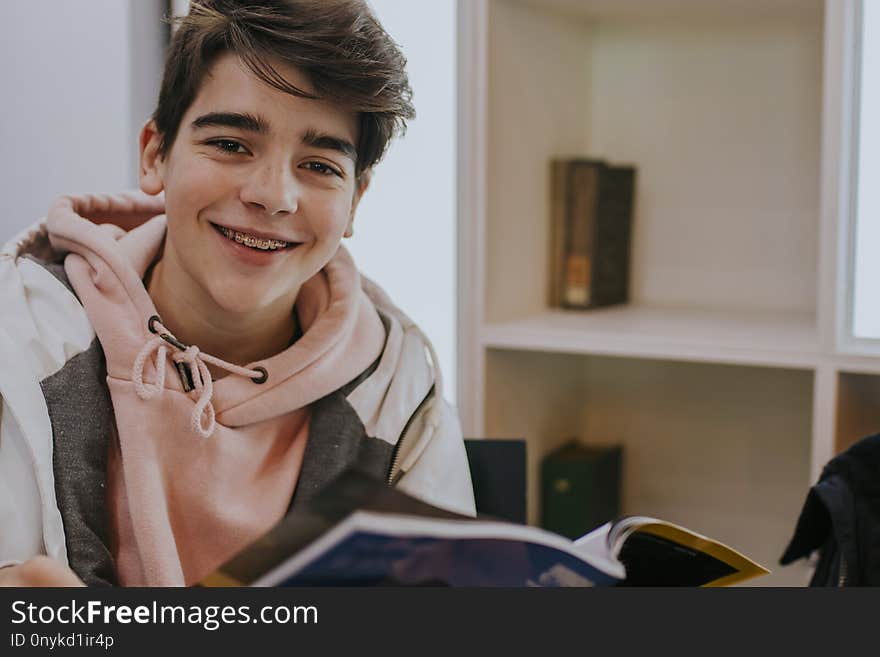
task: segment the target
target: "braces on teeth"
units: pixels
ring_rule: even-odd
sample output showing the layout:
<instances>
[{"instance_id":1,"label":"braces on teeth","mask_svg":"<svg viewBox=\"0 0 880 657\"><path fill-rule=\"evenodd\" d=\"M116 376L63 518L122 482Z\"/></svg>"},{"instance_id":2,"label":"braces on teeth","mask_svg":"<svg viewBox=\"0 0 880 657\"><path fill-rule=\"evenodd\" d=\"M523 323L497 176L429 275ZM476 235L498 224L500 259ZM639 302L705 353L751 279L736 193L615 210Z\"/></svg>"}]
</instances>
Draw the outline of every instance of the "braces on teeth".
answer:
<instances>
[{"instance_id":1,"label":"braces on teeth","mask_svg":"<svg viewBox=\"0 0 880 657\"><path fill-rule=\"evenodd\" d=\"M224 236L249 247L264 250L276 250L287 247L289 243L287 242L270 239L263 239L254 237L250 235L218 226L219 229Z\"/></svg>"}]
</instances>

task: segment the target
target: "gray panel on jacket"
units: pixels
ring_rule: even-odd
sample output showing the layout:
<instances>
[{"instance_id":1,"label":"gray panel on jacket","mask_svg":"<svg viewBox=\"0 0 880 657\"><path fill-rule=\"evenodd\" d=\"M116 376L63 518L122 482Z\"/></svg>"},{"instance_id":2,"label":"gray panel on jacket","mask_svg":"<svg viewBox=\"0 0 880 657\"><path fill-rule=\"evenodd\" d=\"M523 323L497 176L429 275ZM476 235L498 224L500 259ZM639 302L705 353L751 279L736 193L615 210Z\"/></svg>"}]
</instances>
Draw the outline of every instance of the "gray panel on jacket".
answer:
<instances>
[{"instance_id":1,"label":"gray panel on jacket","mask_svg":"<svg viewBox=\"0 0 880 657\"><path fill-rule=\"evenodd\" d=\"M338 390L311 404L309 435L297 484L290 506L307 502L323 487L349 467L353 467L373 477L384 480L390 470L395 447L385 441L368 436L361 420L346 398L377 369L381 360L381 354L366 370ZM390 331L390 319L377 309L385 330L386 340L383 350L387 347L387 338Z\"/></svg>"},{"instance_id":2,"label":"gray panel on jacket","mask_svg":"<svg viewBox=\"0 0 880 657\"><path fill-rule=\"evenodd\" d=\"M345 388L314 402L312 406L308 441L292 504L299 504L309 501L319 490L349 467L353 467L375 478L384 479L390 469L394 448L385 441L367 436L362 423L354 410L345 398Z\"/></svg>"},{"instance_id":3,"label":"gray panel on jacket","mask_svg":"<svg viewBox=\"0 0 880 657\"><path fill-rule=\"evenodd\" d=\"M106 385L104 354L97 337L87 350L71 358L61 370L44 380L41 385L48 407L54 442L53 455L56 495L64 526L70 567L88 585L113 585L116 580L112 557L109 551L106 499L106 480L108 439L111 434L114 417L109 391Z\"/></svg>"}]
</instances>

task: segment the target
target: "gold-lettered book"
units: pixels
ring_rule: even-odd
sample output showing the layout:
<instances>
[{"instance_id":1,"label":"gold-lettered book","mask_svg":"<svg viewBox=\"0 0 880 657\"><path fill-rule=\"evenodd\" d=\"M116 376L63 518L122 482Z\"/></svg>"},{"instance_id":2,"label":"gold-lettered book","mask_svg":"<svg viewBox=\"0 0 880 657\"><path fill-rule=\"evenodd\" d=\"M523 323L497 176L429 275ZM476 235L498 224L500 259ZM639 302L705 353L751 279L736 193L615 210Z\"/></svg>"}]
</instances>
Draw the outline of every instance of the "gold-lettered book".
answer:
<instances>
[{"instance_id":1,"label":"gold-lettered book","mask_svg":"<svg viewBox=\"0 0 880 657\"><path fill-rule=\"evenodd\" d=\"M554 307L584 309L626 303L629 297L629 269L636 171L632 166L612 166L599 159L558 159L551 162L551 236L549 306Z\"/></svg>"}]
</instances>

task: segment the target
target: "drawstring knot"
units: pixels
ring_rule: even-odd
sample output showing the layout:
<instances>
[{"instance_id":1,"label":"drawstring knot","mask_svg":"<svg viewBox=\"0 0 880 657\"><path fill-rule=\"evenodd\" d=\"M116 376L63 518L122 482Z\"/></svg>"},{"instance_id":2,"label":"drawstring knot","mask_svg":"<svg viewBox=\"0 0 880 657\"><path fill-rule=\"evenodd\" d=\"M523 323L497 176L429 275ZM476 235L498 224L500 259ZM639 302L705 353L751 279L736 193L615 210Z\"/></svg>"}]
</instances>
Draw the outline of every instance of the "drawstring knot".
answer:
<instances>
[{"instance_id":1,"label":"drawstring knot","mask_svg":"<svg viewBox=\"0 0 880 657\"><path fill-rule=\"evenodd\" d=\"M132 377L138 397L146 402L164 390L166 363L170 345L176 350L172 355L172 359L178 372L185 393L193 392L198 396L190 418L191 430L205 438L212 436L216 425L214 408L211 402L213 391L213 380L207 367L208 363L234 374L252 379L256 384L263 384L268 378L268 371L263 367L259 366L252 369L241 367L201 352L197 346L182 343L164 327L158 315L153 315L148 322L148 330L156 336L147 341L138 354L133 364ZM147 360L155 355L153 363L157 377L153 383L147 383L143 381L144 370Z\"/></svg>"}]
</instances>

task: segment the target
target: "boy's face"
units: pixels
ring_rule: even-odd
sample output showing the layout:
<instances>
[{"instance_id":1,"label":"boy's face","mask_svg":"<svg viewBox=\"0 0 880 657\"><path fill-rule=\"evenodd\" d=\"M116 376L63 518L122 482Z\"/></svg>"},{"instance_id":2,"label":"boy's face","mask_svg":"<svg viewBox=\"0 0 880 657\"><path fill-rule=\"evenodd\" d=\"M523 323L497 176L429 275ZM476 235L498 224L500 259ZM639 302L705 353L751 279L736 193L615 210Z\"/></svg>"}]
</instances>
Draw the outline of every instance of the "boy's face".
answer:
<instances>
[{"instance_id":1,"label":"boy's face","mask_svg":"<svg viewBox=\"0 0 880 657\"><path fill-rule=\"evenodd\" d=\"M276 306L290 309L302 283L317 273L335 255L343 235L350 230L354 210L362 190L355 187L355 146L358 136L357 115L325 101L311 100L286 94L259 81L233 54L219 57L180 124L178 135L164 158L157 155L160 136L151 122L141 134L141 189L150 194L164 191L168 228L163 257L163 277L182 288L194 291L227 313L251 313ZM278 65L278 71L299 88L311 93L312 85L299 70Z\"/></svg>"}]
</instances>

